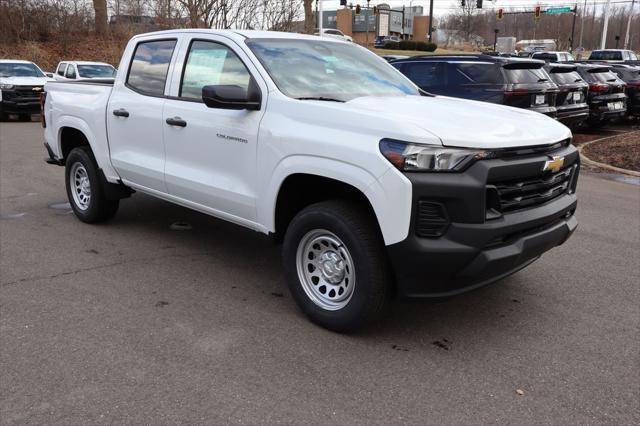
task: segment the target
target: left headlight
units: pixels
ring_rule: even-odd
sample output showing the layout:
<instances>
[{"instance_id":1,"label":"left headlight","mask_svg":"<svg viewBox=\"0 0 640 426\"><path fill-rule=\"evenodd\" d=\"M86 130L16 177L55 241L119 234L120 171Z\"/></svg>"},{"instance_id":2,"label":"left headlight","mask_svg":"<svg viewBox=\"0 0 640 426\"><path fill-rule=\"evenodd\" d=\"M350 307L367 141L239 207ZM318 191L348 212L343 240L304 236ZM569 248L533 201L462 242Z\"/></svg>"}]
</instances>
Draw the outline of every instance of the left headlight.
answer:
<instances>
[{"instance_id":1,"label":"left headlight","mask_svg":"<svg viewBox=\"0 0 640 426\"><path fill-rule=\"evenodd\" d=\"M458 172L463 170L474 162L491 156L491 151L457 148L444 147L440 145L428 145L416 144L393 140L383 139L379 144L381 153L397 168L401 171L408 172Z\"/></svg>"},{"instance_id":2,"label":"left headlight","mask_svg":"<svg viewBox=\"0 0 640 426\"><path fill-rule=\"evenodd\" d=\"M10 84L0 84L0 90L9 90L14 88L14 85Z\"/></svg>"}]
</instances>

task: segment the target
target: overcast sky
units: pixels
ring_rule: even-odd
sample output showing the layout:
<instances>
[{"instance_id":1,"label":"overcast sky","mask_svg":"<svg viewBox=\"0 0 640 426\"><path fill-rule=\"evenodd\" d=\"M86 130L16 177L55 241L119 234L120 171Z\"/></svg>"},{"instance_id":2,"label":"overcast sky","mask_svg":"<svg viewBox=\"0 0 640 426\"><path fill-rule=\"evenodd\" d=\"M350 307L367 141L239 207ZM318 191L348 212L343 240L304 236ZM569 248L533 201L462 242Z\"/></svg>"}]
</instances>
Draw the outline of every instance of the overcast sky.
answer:
<instances>
[{"instance_id":1,"label":"overcast sky","mask_svg":"<svg viewBox=\"0 0 640 426\"><path fill-rule=\"evenodd\" d=\"M533 0L483 0L483 9L496 9L500 8L517 10L532 9L539 3L542 7L565 6L573 6L576 2L580 5L584 5L584 0L562 1L564 0L543 0L539 1ZM457 8L460 0L434 0L434 16L441 16L451 12ZM370 4L371 6L383 3L387 3L394 8L404 5L408 7L410 4L410 0L372 0ZM340 0L323 0L323 8L327 10L334 10L339 8ZM629 8L631 5L631 0L612 0L612 7L622 7ZM428 14L429 0L412 0L411 4L422 6L425 10L425 14ZM604 4L607 0L587 0L587 5L598 4ZM347 0L348 3L359 4L362 6L366 5L366 0ZM640 9L640 1L637 0L634 8L637 14Z\"/></svg>"}]
</instances>

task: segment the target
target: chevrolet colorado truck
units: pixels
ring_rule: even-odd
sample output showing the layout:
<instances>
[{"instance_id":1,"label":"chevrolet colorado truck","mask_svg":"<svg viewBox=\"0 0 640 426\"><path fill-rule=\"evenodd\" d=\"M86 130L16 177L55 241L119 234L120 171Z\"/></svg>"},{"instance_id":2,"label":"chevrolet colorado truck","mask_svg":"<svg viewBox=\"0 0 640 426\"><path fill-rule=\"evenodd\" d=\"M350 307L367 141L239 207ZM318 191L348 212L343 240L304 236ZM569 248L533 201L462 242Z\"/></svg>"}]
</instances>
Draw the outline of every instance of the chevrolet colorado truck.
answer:
<instances>
[{"instance_id":1,"label":"chevrolet colorado truck","mask_svg":"<svg viewBox=\"0 0 640 426\"><path fill-rule=\"evenodd\" d=\"M52 79L46 74L34 63L22 60L0 59L0 121L6 120L10 114L17 114L21 120L30 119L32 113L40 112L40 98L45 83Z\"/></svg>"},{"instance_id":2,"label":"chevrolet colorado truck","mask_svg":"<svg viewBox=\"0 0 640 426\"><path fill-rule=\"evenodd\" d=\"M67 195L77 218L86 223L104 222L115 215L121 200L136 190L269 235L282 244L284 269L292 297L311 320L331 330L349 332L367 325L378 317L394 296L416 299L445 298L488 284L524 268L550 249L563 243L574 231L579 158L568 128L541 114L505 106L432 95L422 91L382 58L355 44L332 39L283 33L227 30L176 30L137 35L128 42L114 81L50 82L45 87L43 123L47 162L64 166Z\"/></svg>"}]
</instances>

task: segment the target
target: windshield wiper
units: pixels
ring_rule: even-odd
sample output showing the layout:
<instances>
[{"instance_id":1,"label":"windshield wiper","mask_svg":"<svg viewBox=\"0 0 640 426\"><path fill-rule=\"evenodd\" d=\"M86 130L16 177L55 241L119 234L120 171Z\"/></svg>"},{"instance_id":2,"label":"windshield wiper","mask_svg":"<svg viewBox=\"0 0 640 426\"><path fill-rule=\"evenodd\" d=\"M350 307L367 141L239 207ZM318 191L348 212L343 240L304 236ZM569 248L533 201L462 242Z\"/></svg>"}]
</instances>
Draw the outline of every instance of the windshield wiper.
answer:
<instances>
[{"instance_id":1,"label":"windshield wiper","mask_svg":"<svg viewBox=\"0 0 640 426\"><path fill-rule=\"evenodd\" d=\"M342 100L328 97L319 96L317 97L299 97L294 99L301 100L310 100L327 101L344 103L346 101Z\"/></svg>"}]
</instances>

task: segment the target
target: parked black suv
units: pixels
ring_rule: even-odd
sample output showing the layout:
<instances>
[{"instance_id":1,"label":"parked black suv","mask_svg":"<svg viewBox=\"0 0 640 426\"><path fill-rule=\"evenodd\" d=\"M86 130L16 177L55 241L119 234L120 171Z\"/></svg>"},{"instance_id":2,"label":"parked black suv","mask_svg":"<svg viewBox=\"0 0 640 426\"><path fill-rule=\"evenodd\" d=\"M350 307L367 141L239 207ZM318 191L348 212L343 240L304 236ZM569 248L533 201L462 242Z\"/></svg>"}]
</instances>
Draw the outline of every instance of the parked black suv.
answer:
<instances>
[{"instance_id":1,"label":"parked black suv","mask_svg":"<svg viewBox=\"0 0 640 426\"><path fill-rule=\"evenodd\" d=\"M429 56L416 56L392 62L393 66L397 68L423 90L436 94L495 103L537 111L552 117L556 117L556 96L559 88L551 80L543 68L545 62L511 57L500 57L485 55L463 55L457 56L431 55Z\"/></svg>"},{"instance_id":2,"label":"parked black suv","mask_svg":"<svg viewBox=\"0 0 640 426\"><path fill-rule=\"evenodd\" d=\"M640 66L635 66L624 64L609 64L612 72L613 72L622 80L626 83L627 109L629 115L640 116Z\"/></svg>"},{"instance_id":3,"label":"parked black suv","mask_svg":"<svg viewBox=\"0 0 640 426\"><path fill-rule=\"evenodd\" d=\"M581 76L589 85L589 91L587 101L590 108L589 124L598 125L610 120L621 118L626 115L627 107L627 97L625 94L626 84L613 73L609 65L599 64L576 63L577 71Z\"/></svg>"},{"instance_id":4,"label":"parked black suv","mask_svg":"<svg viewBox=\"0 0 640 426\"><path fill-rule=\"evenodd\" d=\"M589 84L585 82L578 72L576 65L564 63L549 63L544 67L551 79L560 88L556 98L557 120L570 127L576 127L584 123L589 117L589 106L587 102Z\"/></svg>"}]
</instances>

